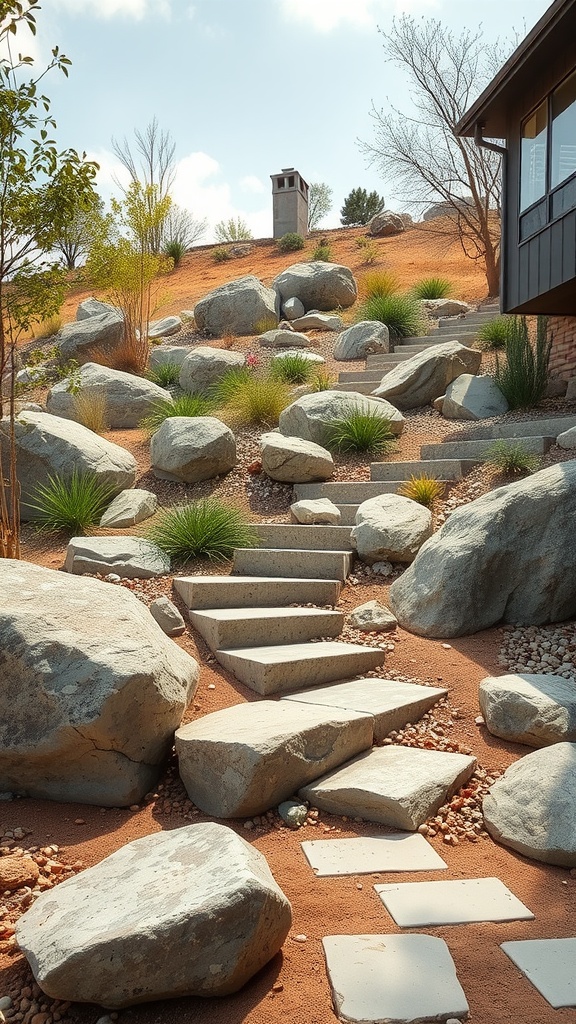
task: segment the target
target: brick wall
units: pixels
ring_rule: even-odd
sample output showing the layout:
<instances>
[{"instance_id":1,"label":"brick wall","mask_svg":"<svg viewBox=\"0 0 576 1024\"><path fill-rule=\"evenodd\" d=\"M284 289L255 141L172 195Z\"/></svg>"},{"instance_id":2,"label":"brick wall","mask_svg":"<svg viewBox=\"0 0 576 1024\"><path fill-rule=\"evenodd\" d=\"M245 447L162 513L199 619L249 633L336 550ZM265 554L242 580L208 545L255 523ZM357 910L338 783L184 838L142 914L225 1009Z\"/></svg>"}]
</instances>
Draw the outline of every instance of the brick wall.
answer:
<instances>
[{"instance_id":1,"label":"brick wall","mask_svg":"<svg viewBox=\"0 0 576 1024\"><path fill-rule=\"evenodd\" d=\"M550 365L551 374L564 380L568 380L576 376L576 317L568 317L550 316L549 321L549 329L553 337Z\"/></svg>"}]
</instances>

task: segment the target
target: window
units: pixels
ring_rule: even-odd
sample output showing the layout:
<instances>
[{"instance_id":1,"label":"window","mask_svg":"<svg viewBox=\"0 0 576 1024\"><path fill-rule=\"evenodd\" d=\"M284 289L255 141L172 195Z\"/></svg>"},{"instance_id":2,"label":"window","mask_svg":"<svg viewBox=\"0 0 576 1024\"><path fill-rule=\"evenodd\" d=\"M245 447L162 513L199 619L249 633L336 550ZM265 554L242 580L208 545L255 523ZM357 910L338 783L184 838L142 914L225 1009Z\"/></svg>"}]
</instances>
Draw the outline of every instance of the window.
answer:
<instances>
[{"instance_id":1,"label":"window","mask_svg":"<svg viewBox=\"0 0 576 1024\"><path fill-rule=\"evenodd\" d=\"M547 131L547 101L544 101L529 118L522 123L521 150L521 172L520 205L521 212L546 194Z\"/></svg>"},{"instance_id":2,"label":"window","mask_svg":"<svg viewBox=\"0 0 576 1024\"><path fill-rule=\"evenodd\" d=\"M288 185L291 189L292 188L294 187L295 179L293 175L290 175L288 179Z\"/></svg>"},{"instance_id":3,"label":"window","mask_svg":"<svg viewBox=\"0 0 576 1024\"><path fill-rule=\"evenodd\" d=\"M277 179L277 187L280 188L284 188L285 186L285 180L282 176Z\"/></svg>"},{"instance_id":4,"label":"window","mask_svg":"<svg viewBox=\"0 0 576 1024\"><path fill-rule=\"evenodd\" d=\"M550 188L554 188L576 171L576 71L556 89L552 95L551 115L552 119L551 142L551 175Z\"/></svg>"}]
</instances>

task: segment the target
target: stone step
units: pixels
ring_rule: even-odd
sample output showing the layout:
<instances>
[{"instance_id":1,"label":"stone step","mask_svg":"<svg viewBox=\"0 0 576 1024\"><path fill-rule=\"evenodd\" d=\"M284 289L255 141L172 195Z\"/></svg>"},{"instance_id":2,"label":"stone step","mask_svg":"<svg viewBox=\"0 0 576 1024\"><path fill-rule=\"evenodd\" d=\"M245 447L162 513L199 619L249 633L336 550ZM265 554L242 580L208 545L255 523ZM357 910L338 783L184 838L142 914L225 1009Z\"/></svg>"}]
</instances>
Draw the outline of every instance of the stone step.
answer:
<instances>
[{"instance_id":1,"label":"stone step","mask_svg":"<svg viewBox=\"0 0 576 1024\"><path fill-rule=\"evenodd\" d=\"M388 370L384 370L384 372L376 374L372 374L373 379L369 381L343 382L337 382L332 389L336 391L345 392L351 392L364 395L371 395L374 390L379 387Z\"/></svg>"},{"instance_id":2,"label":"stone step","mask_svg":"<svg viewBox=\"0 0 576 1024\"><path fill-rule=\"evenodd\" d=\"M424 338L420 340L414 339L397 339L394 345L400 347L402 351L411 355L415 355L435 347L442 342L436 338L430 339ZM366 367L370 368L375 364L367 360ZM374 356L374 360L378 359L378 356ZM451 339L442 339L443 342Z\"/></svg>"},{"instance_id":3,"label":"stone step","mask_svg":"<svg viewBox=\"0 0 576 1024\"><path fill-rule=\"evenodd\" d=\"M339 509L341 514L341 525L353 526L355 525L356 515L359 507L359 503L340 503L336 505Z\"/></svg>"},{"instance_id":4,"label":"stone step","mask_svg":"<svg viewBox=\"0 0 576 1024\"><path fill-rule=\"evenodd\" d=\"M381 649L333 641L235 649L220 649L215 652L217 660L241 682L262 695L277 693L288 693L362 674L381 665L385 656Z\"/></svg>"},{"instance_id":5,"label":"stone step","mask_svg":"<svg viewBox=\"0 0 576 1024\"><path fill-rule=\"evenodd\" d=\"M480 426L471 425L465 429L469 439L474 440L509 438L536 436L552 436L556 437L561 433L576 426L576 415L546 417L530 420L521 420L499 423L488 426Z\"/></svg>"},{"instance_id":6,"label":"stone step","mask_svg":"<svg viewBox=\"0 0 576 1024\"><path fill-rule=\"evenodd\" d=\"M309 577L344 581L350 572L354 556L352 550L315 550L312 558L309 550L282 548L242 548L234 550L233 561L233 574L255 576L253 575L293 578L302 578L306 572Z\"/></svg>"},{"instance_id":7,"label":"stone step","mask_svg":"<svg viewBox=\"0 0 576 1024\"><path fill-rule=\"evenodd\" d=\"M389 481L408 480L413 476L418 476L424 473L442 481L450 481L461 480L466 473L472 470L477 463L473 460L443 459L431 459L418 461L398 462L373 462L370 467L372 481Z\"/></svg>"},{"instance_id":8,"label":"stone step","mask_svg":"<svg viewBox=\"0 0 576 1024\"><path fill-rule=\"evenodd\" d=\"M341 383L359 382L374 379L374 373L369 369L357 371L344 371L339 373L338 382ZM399 365L411 356L403 355L402 359L397 360L393 357L389 361L385 355L380 355L379 358L383 360L383 364L384 368L388 367L392 368L392 359L395 366Z\"/></svg>"},{"instance_id":9,"label":"stone step","mask_svg":"<svg viewBox=\"0 0 576 1024\"><path fill-rule=\"evenodd\" d=\"M444 457L454 459L470 459L482 462L492 442L492 439L444 442L436 444L422 445L421 454L424 459L438 459ZM514 443L520 443L527 453L541 455L547 452L554 442L556 438L548 436L530 436L514 438Z\"/></svg>"},{"instance_id":10,"label":"stone step","mask_svg":"<svg viewBox=\"0 0 576 1024\"><path fill-rule=\"evenodd\" d=\"M376 482L372 481L352 481L305 484L298 484L294 486L295 499L314 499L324 497L329 499L338 506L342 504L358 504L380 494L391 493L396 493L397 489L401 484L400 480Z\"/></svg>"},{"instance_id":11,"label":"stone step","mask_svg":"<svg viewBox=\"0 0 576 1024\"><path fill-rule=\"evenodd\" d=\"M343 628L344 616L341 612L315 608L285 607L249 607L247 608L191 610L189 614L192 625L202 636L212 651L220 649L235 649L270 644L302 643L320 637L337 637Z\"/></svg>"},{"instance_id":12,"label":"stone step","mask_svg":"<svg viewBox=\"0 0 576 1024\"><path fill-rule=\"evenodd\" d=\"M283 548L320 551L326 550L335 551L349 551L353 550L350 540L350 528L346 525L312 525L276 523L272 524L249 524L255 531L262 547L281 549Z\"/></svg>"},{"instance_id":13,"label":"stone step","mask_svg":"<svg viewBox=\"0 0 576 1024\"><path fill-rule=\"evenodd\" d=\"M447 333L452 334L476 334L483 322L489 322L490 318L477 322L470 322L466 319L447 322L440 321L437 330L436 334L443 336Z\"/></svg>"},{"instance_id":14,"label":"stone step","mask_svg":"<svg viewBox=\"0 0 576 1024\"><path fill-rule=\"evenodd\" d=\"M299 578L284 578L214 575L204 576L176 577L173 582L174 588L189 609L196 610L223 608L285 606L296 604L311 604L320 606L335 605L338 601L342 587L341 582L336 579L326 580L307 577Z\"/></svg>"}]
</instances>

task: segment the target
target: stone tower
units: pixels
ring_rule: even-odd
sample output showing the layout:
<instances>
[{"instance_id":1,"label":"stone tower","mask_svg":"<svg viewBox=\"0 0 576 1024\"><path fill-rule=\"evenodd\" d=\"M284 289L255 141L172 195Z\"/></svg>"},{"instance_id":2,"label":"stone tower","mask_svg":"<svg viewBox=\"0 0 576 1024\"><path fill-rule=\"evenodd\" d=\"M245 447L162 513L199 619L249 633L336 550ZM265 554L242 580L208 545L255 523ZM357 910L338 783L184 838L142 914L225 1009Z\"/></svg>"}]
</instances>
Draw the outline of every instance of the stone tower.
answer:
<instances>
[{"instance_id":1,"label":"stone tower","mask_svg":"<svg viewBox=\"0 0 576 1024\"><path fill-rule=\"evenodd\" d=\"M308 196L309 186L298 172L293 168L283 168L279 174L271 175L273 202L273 238L277 239L289 232L296 232L304 238L307 234L308 216Z\"/></svg>"}]
</instances>

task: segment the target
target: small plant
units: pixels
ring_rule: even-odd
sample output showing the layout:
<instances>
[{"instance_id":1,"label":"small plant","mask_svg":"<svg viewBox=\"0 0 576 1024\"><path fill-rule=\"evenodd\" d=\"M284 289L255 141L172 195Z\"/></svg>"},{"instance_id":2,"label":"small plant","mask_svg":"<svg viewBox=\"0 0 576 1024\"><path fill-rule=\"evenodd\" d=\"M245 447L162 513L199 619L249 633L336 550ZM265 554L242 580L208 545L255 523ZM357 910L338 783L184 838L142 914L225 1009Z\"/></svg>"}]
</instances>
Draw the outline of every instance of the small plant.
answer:
<instances>
[{"instance_id":1,"label":"small plant","mask_svg":"<svg viewBox=\"0 0 576 1024\"><path fill-rule=\"evenodd\" d=\"M246 366L251 370L255 370L259 368L261 364L260 356L256 353L250 351L245 354L245 362Z\"/></svg>"},{"instance_id":2,"label":"small plant","mask_svg":"<svg viewBox=\"0 0 576 1024\"><path fill-rule=\"evenodd\" d=\"M386 454L391 450L394 437L391 431L391 421L380 415L378 411L368 407L364 409L351 406L343 413L342 417L332 422L327 428L326 439L327 447L343 453L352 452L368 452L374 454Z\"/></svg>"},{"instance_id":3,"label":"small plant","mask_svg":"<svg viewBox=\"0 0 576 1024\"><path fill-rule=\"evenodd\" d=\"M509 316L499 316L483 324L478 333L478 347L484 350L491 350L504 349L511 330L512 320Z\"/></svg>"},{"instance_id":4,"label":"small plant","mask_svg":"<svg viewBox=\"0 0 576 1024\"><path fill-rule=\"evenodd\" d=\"M303 237L299 234L295 232L288 232L278 240L277 245L281 253L289 253L304 249L305 244Z\"/></svg>"},{"instance_id":5,"label":"small plant","mask_svg":"<svg viewBox=\"0 0 576 1024\"><path fill-rule=\"evenodd\" d=\"M518 475L535 472L540 467L540 459L538 455L529 452L522 443L500 439L492 443L484 452L483 461L506 475Z\"/></svg>"},{"instance_id":6,"label":"small plant","mask_svg":"<svg viewBox=\"0 0 576 1024\"><path fill-rule=\"evenodd\" d=\"M140 427L149 433L154 433L166 419L176 417L196 417L210 415L214 405L209 398L203 395L183 393L174 397L170 400L164 400L154 404L153 411L141 421Z\"/></svg>"},{"instance_id":7,"label":"small plant","mask_svg":"<svg viewBox=\"0 0 576 1024\"><path fill-rule=\"evenodd\" d=\"M363 236L355 240L357 247L362 250L363 256L363 263L366 265L372 265L377 261L379 253L377 244L373 241Z\"/></svg>"},{"instance_id":8,"label":"small plant","mask_svg":"<svg viewBox=\"0 0 576 1024\"><path fill-rule=\"evenodd\" d=\"M445 488L445 484L437 479L423 472L421 475L417 476L412 475L397 491L399 495L409 498L428 508L432 506L436 500L444 494Z\"/></svg>"},{"instance_id":9,"label":"small plant","mask_svg":"<svg viewBox=\"0 0 576 1024\"><path fill-rule=\"evenodd\" d=\"M326 238L321 238L316 245L310 258L315 261L333 262L333 255L332 250L328 241Z\"/></svg>"},{"instance_id":10,"label":"small plant","mask_svg":"<svg viewBox=\"0 0 576 1024\"><path fill-rule=\"evenodd\" d=\"M261 377L249 372L245 379L240 379L225 403L225 411L234 423L241 425L250 425L270 427L276 426L281 412L291 402L292 398L288 385L282 380L276 379L271 376Z\"/></svg>"},{"instance_id":11,"label":"small plant","mask_svg":"<svg viewBox=\"0 0 576 1024\"><path fill-rule=\"evenodd\" d=\"M253 235L247 223L239 216L232 218L218 222L215 226L215 233L217 241L222 242L238 242L252 239Z\"/></svg>"},{"instance_id":12,"label":"small plant","mask_svg":"<svg viewBox=\"0 0 576 1024\"><path fill-rule=\"evenodd\" d=\"M368 299L377 297L382 298L390 296L398 292L400 286L397 278L391 273L387 271L372 271L364 274L359 283L361 294Z\"/></svg>"},{"instance_id":13,"label":"small plant","mask_svg":"<svg viewBox=\"0 0 576 1024\"><path fill-rule=\"evenodd\" d=\"M535 406L544 396L549 378L549 362L552 342L552 338L548 336L547 317L537 317L536 336L533 344L530 339L526 317L512 317L505 348L506 361L502 364L496 353L496 369L494 375L494 381L507 400L511 409L528 408Z\"/></svg>"},{"instance_id":14,"label":"small plant","mask_svg":"<svg viewBox=\"0 0 576 1024\"><path fill-rule=\"evenodd\" d=\"M174 268L178 267L186 251L184 243L178 239L172 239L165 243L163 248L164 254L172 260Z\"/></svg>"},{"instance_id":15,"label":"small plant","mask_svg":"<svg viewBox=\"0 0 576 1024\"><path fill-rule=\"evenodd\" d=\"M40 340L54 336L61 328L62 324L62 319L60 316L54 315L43 320L33 328L33 339Z\"/></svg>"},{"instance_id":16,"label":"small plant","mask_svg":"<svg viewBox=\"0 0 576 1024\"><path fill-rule=\"evenodd\" d=\"M170 389L178 387L181 368L179 364L168 361L156 365L148 371L147 378L151 381L166 389Z\"/></svg>"},{"instance_id":17,"label":"small plant","mask_svg":"<svg viewBox=\"0 0 576 1024\"><path fill-rule=\"evenodd\" d=\"M312 392L317 392L331 390L335 383L335 378L326 371L321 370L314 372L308 383Z\"/></svg>"},{"instance_id":18,"label":"small plant","mask_svg":"<svg viewBox=\"0 0 576 1024\"><path fill-rule=\"evenodd\" d=\"M47 485L37 485L30 501L25 503L27 507L33 510L35 524L40 530L52 532L64 531L73 535L82 533L88 528L98 523L112 497L113 489L109 484L101 482L94 473L80 473L74 470L69 478L63 478L59 475L49 476Z\"/></svg>"},{"instance_id":19,"label":"small plant","mask_svg":"<svg viewBox=\"0 0 576 1024\"><path fill-rule=\"evenodd\" d=\"M425 300L445 298L451 294L453 290L452 284L448 279L439 277L430 277L417 281L412 290L414 297L421 300Z\"/></svg>"},{"instance_id":20,"label":"small plant","mask_svg":"<svg viewBox=\"0 0 576 1024\"><path fill-rule=\"evenodd\" d=\"M278 321L275 316L269 315L271 316L266 316L257 321L254 325L254 330L255 334L260 335L265 333L278 327Z\"/></svg>"},{"instance_id":21,"label":"small plant","mask_svg":"<svg viewBox=\"0 0 576 1024\"><path fill-rule=\"evenodd\" d=\"M252 372L247 366L230 369L224 374L221 379L211 386L209 390L209 396L216 406L225 406L233 397L242 386L250 379Z\"/></svg>"},{"instance_id":22,"label":"small plant","mask_svg":"<svg viewBox=\"0 0 576 1024\"><path fill-rule=\"evenodd\" d=\"M313 370L313 362L300 353L290 353L284 356L279 356L272 360L270 368L270 373L273 378L278 380L297 385L306 383L311 377Z\"/></svg>"},{"instance_id":23,"label":"small plant","mask_svg":"<svg viewBox=\"0 0 576 1024\"><path fill-rule=\"evenodd\" d=\"M215 263L221 263L230 260L232 257L228 249L224 246L216 246L212 252L212 257Z\"/></svg>"},{"instance_id":24,"label":"small plant","mask_svg":"<svg viewBox=\"0 0 576 1024\"><path fill-rule=\"evenodd\" d=\"M147 531L147 537L155 543L174 561L184 564L194 558L225 559L231 557L235 548L257 546L257 537L252 528L244 523L241 510L213 498L207 498L186 505L176 506L161 513Z\"/></svg>"},{"instance_id":25,"label":"small plant","mask_svg":"<svg viewBox=\"0 0 576 1024\"><path fill-rule=\"evenodd\" d=\"M420 302L411 296L398 294L391 294L386 296L373 296L367 299L359 309L357 317L358 321L367 320L379 321L387 325L391 338L399 338L420 336L426 333L427 326Z\"/></svg>"},{"instance_id":26,"label":"small plant","mask_svg":"<svg viewBox=\"0 0 576 1024\"><path fill-rule=\"evenodd\" d=\"M104 389L97 387L86 389L81 388L73 393L74 414L80 423L97 434L102 434L109 430L110 424L108 415L106 394Z\"/></svg>"}]
</instances>

